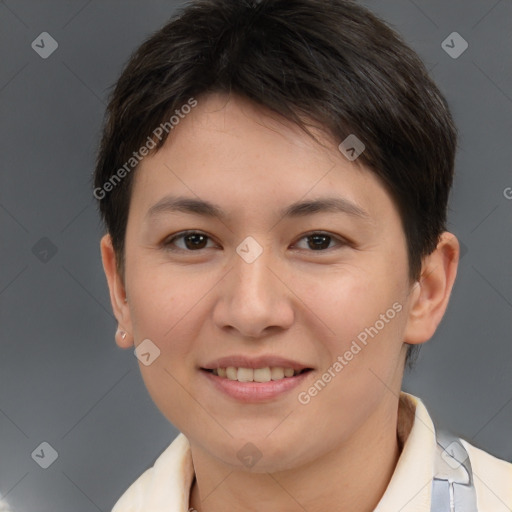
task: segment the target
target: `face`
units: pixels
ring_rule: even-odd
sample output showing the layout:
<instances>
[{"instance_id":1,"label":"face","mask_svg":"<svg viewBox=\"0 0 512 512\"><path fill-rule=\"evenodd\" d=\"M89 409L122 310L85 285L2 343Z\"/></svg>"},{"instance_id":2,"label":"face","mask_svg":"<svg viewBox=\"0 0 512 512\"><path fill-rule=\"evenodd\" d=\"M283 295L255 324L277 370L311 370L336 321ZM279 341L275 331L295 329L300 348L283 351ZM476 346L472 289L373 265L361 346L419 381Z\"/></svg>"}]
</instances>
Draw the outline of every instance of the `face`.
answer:
<instances>
[{"instance_id":1,"label":"face","mask_svg":"<svg viewBox=\"0 0 512 512\"><path fill-rule=\"evenodd\" d=\"M161 354L148 365L139 364L147 388L160 411L196 446L219 461L240 466L243 445L263 456L256 467L263 471L288 468L313 460L342 444L372 420L393 397L388 389L400 390L405 347L403 343L414 289L409 281L406 242L397 209L381 183L370 171L348 160L338 149L336 142L325 137L323 148L292 124L272 116L240 98L211 95L200 99L197 106L176 126L160 152L144 158L136 171L126 234L125 288L128 300L121 320L137 346L157 347Z\"/></svg>"}]
</instances>

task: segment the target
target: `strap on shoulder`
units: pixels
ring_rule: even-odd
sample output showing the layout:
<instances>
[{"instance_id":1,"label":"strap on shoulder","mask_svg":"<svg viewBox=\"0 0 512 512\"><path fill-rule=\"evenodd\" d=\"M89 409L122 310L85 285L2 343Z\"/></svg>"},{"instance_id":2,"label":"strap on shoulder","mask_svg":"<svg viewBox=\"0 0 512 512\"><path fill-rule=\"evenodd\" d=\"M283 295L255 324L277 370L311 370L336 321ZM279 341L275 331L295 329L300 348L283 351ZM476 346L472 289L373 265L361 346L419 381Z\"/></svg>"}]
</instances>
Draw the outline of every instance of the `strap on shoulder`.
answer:
<instances>
[{"instance_id":1,"label":"strap on shoulder","mask_svg":"<svg viewBox=\"0 0 512 512\"><path fill-rule=\"evenodd\" d=\"M445 431L436 431L437 448L434 469L434 478L432 484L431 512L478 512L471 463L467 452L459 438Z\"/></svg>"}]
</instances>

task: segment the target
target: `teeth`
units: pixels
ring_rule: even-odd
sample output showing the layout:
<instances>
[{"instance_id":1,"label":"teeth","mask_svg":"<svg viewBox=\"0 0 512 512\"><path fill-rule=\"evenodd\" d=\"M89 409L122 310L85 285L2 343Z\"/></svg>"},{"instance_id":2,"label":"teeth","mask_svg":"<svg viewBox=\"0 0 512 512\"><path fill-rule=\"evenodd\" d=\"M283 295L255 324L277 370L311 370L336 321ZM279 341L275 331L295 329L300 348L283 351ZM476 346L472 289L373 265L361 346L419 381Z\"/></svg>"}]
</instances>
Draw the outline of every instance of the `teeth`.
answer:
<instances>
[{"instance_id":1,"label":"teeth","mask_svg":"<svg viewBox=\"0 0 512 512\"><path fill-rule=\"evenodd\" d=\"M265 367L267 368L255 369L254 370L254 375L253 380L256 382L269 382L271 379L271 371L269 367Z\"/></svg>"},{"instance_id":2,"label":"teeth","mask_svg":"<svg viewBox=\"0 0 512 512\"><path fill-rule=\"evenodd\" d=\"M234 367L227 367L226 370L226 377L230 380L237 380L237 369Z\"/></svg>"},{"instance_id":3,"label":"teeth","mask_svg":"<svg viewBox=\"0 0 512 512\"><path fill-rule=\"evenodd\" d=\"M253 369L245 368L238 368L237 379L240 382L250 382L254 380L254 371Z\"/></svg>"},{"instance_id":4,"label":"teeth","mask_svg":"<svg viewBox=\"0 0 512 512\"><path fill-rule=\"evenodd\" d=\"M272 367L271 370L271 379L274 380L278 380L284 378L285 374L284 373L284 369L280 367Z\"/></svg>"},{"instance_id":5,"label":"teeth","mask_svg":"<svg viewBox=\"0 0 512 512\"><path fill-rule=\"evenodd\" d=\"M284 371L284 376L287 377L292 377L294 374L294 370L291 368L285 368Z\"/></svg>"},{"instance_id":6,"label":"teeth","mask_svg":"<svg viewBox=\"0 0 512 512\"><path fill-rule=\"evenodd\" d=\"M228 367L226 368L218 368L213 370L214 375L231 380L236 380L240 382L266 382L278 380L291 377L302 372L299 371L294 371L293 368L273 367L267 367L254 369L250 368L236 367Z\"/></svg>"}]
</instances>

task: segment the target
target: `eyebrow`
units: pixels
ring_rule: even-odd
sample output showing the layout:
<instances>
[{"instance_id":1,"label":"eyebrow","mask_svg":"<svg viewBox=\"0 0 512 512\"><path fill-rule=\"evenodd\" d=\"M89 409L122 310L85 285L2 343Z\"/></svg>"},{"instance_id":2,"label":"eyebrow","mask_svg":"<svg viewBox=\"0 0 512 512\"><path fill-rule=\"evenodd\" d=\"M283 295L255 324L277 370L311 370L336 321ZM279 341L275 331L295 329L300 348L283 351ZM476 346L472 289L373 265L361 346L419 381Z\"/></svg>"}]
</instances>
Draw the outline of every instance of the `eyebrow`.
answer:
<instances>
[{"instance_id":1,"label":"eyebrow","mask_svg":"<svg viewBox=\"0 0 512 512\"><path fill-rule=\"evenodd\" d=\"M279 211L279 216L285 218L293 218L302 217L313 214L329 212L336 213L341 213L364 219L369 219L370 215L359 206L345 198L339 197L324 197L312 200L295 202ZM220 206L205 200L180 196L166 196L149 208L146 214L146 218L151 218L166 213L172 213L179 212L204 216L221 220L227 219L227 215Z\"/></svg>"}]
</instances>

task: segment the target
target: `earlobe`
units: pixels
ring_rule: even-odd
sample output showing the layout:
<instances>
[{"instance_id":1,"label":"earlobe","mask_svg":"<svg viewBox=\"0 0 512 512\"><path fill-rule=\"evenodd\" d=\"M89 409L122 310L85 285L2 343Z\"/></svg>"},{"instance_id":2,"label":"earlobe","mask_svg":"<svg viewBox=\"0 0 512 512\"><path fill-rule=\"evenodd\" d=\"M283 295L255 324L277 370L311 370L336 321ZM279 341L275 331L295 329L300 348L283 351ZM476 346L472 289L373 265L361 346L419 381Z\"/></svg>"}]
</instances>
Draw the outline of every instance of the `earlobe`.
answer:
<instances>
[{"instance_id":1,"label":"earlobe","mask_svg":"<svg viewBox=\"0 0 512 512\"><path fill-rule=\"evenodd\" d=\"M121 348L127 349L133 346L133 341L129 336L127 332L119 328L118 328L115 335L115 339L118 346Z\"/></svg>"},{"instance_id":2,"label":"earlobe","mask_svg":"<svg viewBox=\"0 0 512 512\"><path fill-rule=\"evenodd\" d=\"M102 237L100 244L102 262L108 285L113 312L118 322L119 326L115 337L117 345L122 348L128 348L133 345L133 341L129 333L131 330L131 321L129 307L126 300L126 293L123 281L119 275L117 269L115 253L110 235L108 233Z\"/></svg>"},{"instance_id":3,"label":"earlobe","mask_svg":"<svg viewBox=\"0 0 512 512\"><path fill-rule=\"evenodd\" d=\"M443 232L435 250L423 260L421 276L419 282L415 284L415 289L411 290L407 324L404 336L404 342L411 344L419 344L428 341L434 334L445 313L456 276L459 256L459 244L457 238L449 232Z\"/></svg>"}]
</instances>

